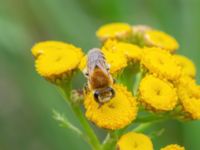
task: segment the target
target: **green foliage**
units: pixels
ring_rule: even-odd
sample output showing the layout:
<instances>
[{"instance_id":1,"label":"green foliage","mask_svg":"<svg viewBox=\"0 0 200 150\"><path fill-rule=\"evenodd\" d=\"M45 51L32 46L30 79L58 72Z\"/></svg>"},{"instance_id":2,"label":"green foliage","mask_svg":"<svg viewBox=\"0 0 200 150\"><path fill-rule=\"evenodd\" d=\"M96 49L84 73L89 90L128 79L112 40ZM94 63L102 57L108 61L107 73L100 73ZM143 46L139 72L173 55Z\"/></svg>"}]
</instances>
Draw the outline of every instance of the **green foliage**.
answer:
<instances>
[{"instance_id":1,"label":"green foliage","mask_svg":"<svg viewBox=\"0 0 200 150\"><path fill-rule=\"evenodd\" d=\"M56 91L53 86L41 79L35 72L33 67L33 60L31 56L30 49L34 43L43 40L59 40L69 42L81 47L86 51L90 48L100 46L94 34L96 29L101 25L108 22L117 21L124 21L133 24L147 24L155 27L175 36L180 43L181 47L179 53L186 55L194 61L197 66L199 76L200 61L199 57L200 53L200 47L199 42L200 36L199 32L200 20L200 1L196 0L187 1L185 0L154 0L150 1L146 0L126 0L122 1L116 0L68 0L64 1L58 0L0 0L0 82L0 149L7 150L63 150L68 149L72 150L85 149L89 149L86 143L70 131L59 127L57 123L51 116L52 109L61 110L74 125L78 127L80 126L69 108ZM160 135L159 138L154 138L154 142L157 148L170 143L177 143L185 145L186 149L195 150L199 150L200 145L199 140L200 133L199 126L200 122L196 121L182 125L176 122L171 122L158 127L158 133L152 133L152 137L162 131L161 127L165 127L167 131ZM55 113L57 120L67 127L72 128L76 132L80 132L58 113ZM99 134L103 136L103 132L99 130Z\"/></svg>"}]
</instances>

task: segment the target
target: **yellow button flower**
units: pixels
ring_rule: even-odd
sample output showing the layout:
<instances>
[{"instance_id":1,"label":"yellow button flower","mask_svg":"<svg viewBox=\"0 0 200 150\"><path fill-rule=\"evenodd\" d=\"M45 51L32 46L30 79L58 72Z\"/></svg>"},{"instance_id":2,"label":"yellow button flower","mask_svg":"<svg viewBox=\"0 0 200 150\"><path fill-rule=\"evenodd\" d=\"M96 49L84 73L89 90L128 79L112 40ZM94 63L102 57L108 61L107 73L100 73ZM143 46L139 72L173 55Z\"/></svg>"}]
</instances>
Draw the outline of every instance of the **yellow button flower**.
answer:
<instances>
[{"instance_id":1,"label":"yellow button flower","mask_svg":"<svg viewBox=\"0 0 200 150\"><path fill-rule=\"evenodd\" d=\"M185 150L185 148L180 146L176 144L171 144L163 148L160 149L162 150Z\"/></svg>"},{"instance_id":2,"label":"yellow button flower","mask_svg":"<svg viewBox=\"0 0 200 150\"><path fill-rule=\"evenodd\" d=\"M191 77L195 77L196 73L196 69L194 63L188 58L184 56L180 55L173 55L173 57L174 57L177 64L179 64L177 65L181 67L181 73L182 75L186 75Z\"/></svg>"},{"instance_id":3,"label":"yellow button flower","mask_svg":"<svg viewBox=\"0 0 200 150\"><path fill-rule=\"evenodd\" d=\"M94 99L93 92L89 92L85 97L84 101L84 105L86 109L86 117L93 122L98 126L102 128L114 130L122 128L126 126L132 122L136 117L137 113L137 109L136 102L135 98L127 90L124 86L118 84L114 84L113 87L115 91L115 96L108 102L99 107L99 105Z\"/></svg>"},{"instance_id":4,"label":"yellow button flower","mask_svg":"<svg viewBox=\"0 0 200 150\"><path fill-rule=\"evenodd\" d=\"M115 74L119 72L124 68L127 66L127 60L124 56L123 53L119 52L116 52L114 53L110 51L104 50L102 50L103 53L105 57L106 61L106 64L107 62L110 66L110 72L111 74ZM82 72L86 66L87 60L87 56L88 55L84 56L81 60L79 67L79 68Z\"/></svg>"},{"instance_id":5,"label":"yellow button flower","mask_svg":"<svg viewBox=\"0 0 200 150\"><path fill-rule=\"evenodd\" d=\"M173 52L179 48L179 44L178 43L174 38L167 34L161 31L155 30L149 30L145 32L145 36L146 44L149 46L157 47L168 50L169 52Z\"/></svg>"},{"instance_id":6,"label":"yellow button flower","mask_svg":"<svg viewBox=\"0 0 200 150\"><path fill-rule=\"evenodd\" d=\"M97 37L102 41L104 41L110 38L123 39L124 39L130 36L132 32L132 28L129 24L123 23L109 23L111 24L107 24L99 28L96 33Z\"/></svg>"},{"instance_id":7,"label":"yellow button flower","mask_svg":"<svg viewBox=\"0 0 200 150\"><path fill-rule=\"evenodd\" d=\"M124 54L127 58L129 62L133 62L138 61L141 59L142 51L142 50L139 46L132 44L124 42L118 42L115 40L107 40L102 48L103 49L101 50L110 51L114 53L116 52L120 52Z\"/></svg>"},{"instance_id":8,"label":"yellow button flower","mask_svg":"<svg viewBox=\"0 0 200 150\"><path fill-rule=\"evenodd\" d=\"M176 63L171 54L166 51L161 50L163 49L157 48L144 48L142 59L141 63L149 70L149 72L161 78L165 78L169 80L176 80L179 78L181 69Z\"/></svg>"},{"instance_id":9,"label":"yellow button flower","mask_svg":"<svg viewBox=\"0 0 200 150\"><path fill-rule=\"evenodd\" d=\"M153 145L151 139L147 136L143 134L140 133L130 132L126 134L121 137L117 143L117 148L120 150L153 150Z\"/></svg>"},{"instance_id":10,"label":"yellow button flower","mask_svg":"<svg viewBox=\"0 0 200 150\"><path fill-rule=\"evenodd\" d=\"M86 67L87 59L87 55L85 55L85 56L81 58L80 62L78 67L80 71L84 71L84 70Z\"/></svg>"},{"instance_id":11,"label":"yellow button flower","mask_svg":"<svg viewBox=\"0 0 200 150\"><path fill-rule=\"evenodd\" d=\"M79 49L73 50L75 49L63 49L55 50L49 49L48 52L41 55L36 59L35 64L36 69L39 74L47 79L48 79L53 82L54 82L58 79L62 79L69 76L73 71L73 70L77 69L78 66L83 55L82 51Z\"/></svg>"},{"instance_id":12,"label":"yellow button flower","mask_svg":"<svg viewBox=\"0 0 200 150\"><path fill-rule=\"evenodd\" d=\"M45 42L40 42L35 44L32 48L31 50L34 57L37 58L38 56L47 52L50 50L56 50L54 51L62 49L68 50L68 49L76 51L79 53L80 50L81 52L81 49L74 46L74 45L58 41L43 41Z\"/></svg>"},{"instance_id":13,"label":"yellow button flower","mask_svg":"<svg viewBox=\"0 0 200 150\"><path fill-rule=\"evenodd\" d=\"M184 110L187 114L188 112L189 117L193 119L200 119L200 86L196 84L195 80L187 76L185 76L180 79L180 82L178 86L178 90L179 98L183 107Z\"/></svg>"},{"instance_id":14,"label":"yellow button flower","mask_svg":"<svg viewBox=\"0 0 200 150\"><path fill-rule=\"evenodd\" d=\"M167 81L164 81L151 75L147 75L147 76L143 78L140 84L139 90L140 94L140 98L141 102L145 104L146 106L155 109L153 110L167 111L171 110L176 106L178 99L178 95L177 97L176 91L172 84Z\"/></svg>"}]
</instances>

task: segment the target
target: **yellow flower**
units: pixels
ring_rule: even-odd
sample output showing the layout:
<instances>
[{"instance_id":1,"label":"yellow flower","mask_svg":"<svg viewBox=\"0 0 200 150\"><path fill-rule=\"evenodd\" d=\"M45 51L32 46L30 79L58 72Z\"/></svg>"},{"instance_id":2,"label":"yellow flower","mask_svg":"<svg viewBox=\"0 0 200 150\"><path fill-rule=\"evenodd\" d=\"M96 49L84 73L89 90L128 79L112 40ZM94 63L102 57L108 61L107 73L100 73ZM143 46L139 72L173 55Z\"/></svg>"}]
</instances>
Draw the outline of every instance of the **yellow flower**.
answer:
<instances>
[{"instance_id":1,"label":"yellow flower","mask_svg":"<svg viewBox=\"0 0 200 150\"><path fill-rule=\"evenodd\" d=\"M61 49L68 50L68 49L76 51L79 53L80 50L81 52L81 49L74 46L74 45L58 41L43 41L45 42L40 42L35 44L32 48L31 50L34 57L37 58L38 56L47 52L50 50L54 50L56 51Z\"/></svg>"},{"instance_id":2,"label":"yellow flower","mask_svg":"<svg viewBox=\"0 0 200 150\"><path fill-rule=\"evenodd\" d=\"M99 104L94 100L93 91L89 92L85 97L84 101L84 105L86 109L86 117L93 122L99 127L114 130L119 129L124 127L131 123L136 117L137 113L137 109L136 102L135 98L127 90L124 86L118 84L114 84L113 87L115 91L115 96L108 102L99 107Z\"/></svg>"},{"instance_id":3,"label":"yellow flower","mask_svg":"<svg viewBox=\"0 0 200 150\"><path fill-rule=\"evenodd\" d=\"M179 98L184 110L190 118L195 119L200 119L200 86L196 84L195 80L187 76L185 76L181 78L178 86L178 92Z\"/></svg>"},{"instance_id":4,"label":"yellow flower","mask_svg":"<svg viewBox=\"0 0 200 150\"><path fill-rule=\"evenodd\" d=\"M85 56L81 58L80 62L78 67L80 71L83 71L85 69L87 61L87 55L85 55Z\"/></svg>"},{"instance_id":5,"label":"yellow flower","mask_svg":"<svg viewBox=\"0 0 200 150\"><path fill-rule=\"evenodd\" d=\"M151 139L147 136L143 134L140 133L130 132L126 134L121 137L117 143L117 148L120 150L153 150L153 145Z\"/></svg>"},{"instance_id":6,"label":"yellow flower","mask_svg":"<svg viewBox=\"0 0 200 150\"><path fill-rule=\"evenodd\" d=\"M106 61L106 64L107 62L110 66L110 72L111 74L115 74L119 72L124 68L127 66L127 60L124 56L123 53L119 52L114 53L110 51L102 50L103 53L105 57ZM86 56L82 58L81 63L80 61L79 69L83 71L86 66L87 60L87 54Z\"/></svg>"},{"instance_id":7,"label":"yellow flower","mask_svg":"<svg viewBox=\"0 0 200 150\"><path fill-rule=\"evenodd\" d=\"M180 146L176 144L171 144L163 148L160 149L162 150L185 150L185 148Z\"/></svg>"},{"instance_id":8,"label":"yellow flower","mask_svg":"<svg viewBox=\"0 0 200 150\"><path fill-rule=\"evenodd\" d=\"M178 65L179 66L181 67L181 71L182 75L186 75L191 77L195 77L196 73L196 69L194 63L188 58L184 56L180 55L174 55L172 56L176 59L175 60Z\"/></svg>"},{"instance_id":9,"label":"yellow flower","mask_svg":"<svg viewBox=\"0 0 200 150\"><path fill-rule=\"evenodd\" d=\"M128 61L132 62L139 61L141 58L142 53L142 49L139 46L132 44L124 42L118 42L115 40L107 40L102 48L103 51L110 51L114 53L116 52L120 52L124 54L127 57Z\"/></svg>"},{"instance_id":10,"label":"yellow flower","mask_svg":"<svg viewBox=\"0 0 200 150\"><path fill-rule=\"evenodd\" d=\"M49 80L56 83L57 79L63 79L70 76L74 70L76 70L80 62L80 60L83 56L83 54L81 50L79 49L73 50L75 49L58 49L60 50L49 49L48 52L41 55L36 59L35 64L36 69L39 74Z\"/></svg>"},{"instance_id":11,"label":"yellow flower","mask_svg":"<svg viewBox=\"0 0 200 150\"><path fill-rule=\"evenodd\" d=\"M157 48L144 48L142 59L141 63L149 70L149 72L161 78L165 78L169 80L176 80L179 78L180 74L180 67L176 64L175 60L174 60L172 55L166 51L161 50L163 49Z\"/></svg>"},{"instance_id":12,"label":"yellow flower","mask_svg":"<svg viewBox=\"0 0 200 150\"><path fill-rule=\"evenodd\" d=\"M168 50L169 52L173 52L177 49L179 48L179 44L178 43L174 38L167 34L161 31L153 30L149 30L145 32L145 40L147 45L150 46L157 47Z\"/></svg>"},{"instance_id":13,"label":"yellow flower","mask_svg":"<svg viewBox=\"0 0 200 150\"><path fill-rule=\"evenodd\" d=\"M146 106L154 109L155 110L168 111L173 109L176 105L178 100L178 95L177 97L176 91L172 84L167 81L164 81L151 75L147 75L147 76L143 78L140 84L139 90L140 94L140 98L141 102L145 104Z\"/></svg>"},{"instance_id":14,"label":"yellow flower","mask_svg":"<svg viewBox=\"0 0 200 150\"><path fill-rule=\"evenodd\" d=\"M109 23L111 24L107 24L99 28L96 33L97 37L102 41L104 41L110 38L119 39L125 39L131 35L132 31L132 29L130 25L125 23Z\"/></svg>"}]
</instances>

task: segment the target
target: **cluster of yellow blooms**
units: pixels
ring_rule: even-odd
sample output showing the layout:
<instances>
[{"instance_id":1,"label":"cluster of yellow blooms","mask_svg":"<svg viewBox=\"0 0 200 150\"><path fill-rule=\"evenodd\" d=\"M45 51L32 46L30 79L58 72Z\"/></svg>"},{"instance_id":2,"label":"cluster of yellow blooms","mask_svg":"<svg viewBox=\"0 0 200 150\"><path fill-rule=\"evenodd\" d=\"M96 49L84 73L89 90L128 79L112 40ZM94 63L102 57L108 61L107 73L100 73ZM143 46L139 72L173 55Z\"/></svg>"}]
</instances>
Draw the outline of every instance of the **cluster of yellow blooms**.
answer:
<instances>
[{"instance_id":1,"label":"cluster of yellow blooms","mask_svg":"<svg viewBox=\"0 0 200 150\"><path fill-rule=\"evenodd\" d=\"M163 114L171 112L172 116L181 119L200 119L200 86L195 82L196 68L192 61L186 57L175 53L179 46L176 40L168 34L146 26L134 26L124 23L112 23L99 28L96 33L102 44L101 50L105 57L106 61L110 66L110 72L117 82L112 86L116 94L112 99L101 107L98 104L94 99L92 91L84 95L83 102L85 109L85 116L91 121L99 127L113 131L124 128L132 123L137 119L137 115L140 109L143 108L152 113L157 114ZM70 44L56 41L47 41L38 43L32 48L32 53L35 58L35 66L38 73L45 78L58 86L65 81L71 80L74 74L79 71L83 71L86 66L87 61L87 57L80 48ZM153 145L149 137L143 134L131 131L121 136L116 144L119 150L153 150ZM124 70L129 67L129 70L128 74L132 73L132 77L140 73L141 73L140 79L138 79L138 86L133 86L137 83L130 83L134 89L127 89L121 78L123 76ZM170 145L160 149L163 150L184 150L184 148L177 145ZM132 72L129 71L131 67Z\"/></svg>"}]
</instances>

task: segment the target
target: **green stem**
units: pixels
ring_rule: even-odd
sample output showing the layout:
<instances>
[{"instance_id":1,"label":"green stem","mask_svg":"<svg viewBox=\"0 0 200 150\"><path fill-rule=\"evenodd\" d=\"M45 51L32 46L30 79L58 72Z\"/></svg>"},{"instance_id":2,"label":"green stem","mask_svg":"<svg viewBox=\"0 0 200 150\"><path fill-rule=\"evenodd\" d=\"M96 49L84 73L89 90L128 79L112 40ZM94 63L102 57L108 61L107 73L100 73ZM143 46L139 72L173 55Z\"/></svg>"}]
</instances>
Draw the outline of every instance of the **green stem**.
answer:
<instances>
[{"instance_id":1,"label":"green stem","mask_svg":"<svg viewBox=\"0 0 200 150\"><path fill-rule=\"evenodd\" d=\"M135 123L144 123L156 121L161 120L166 120L167 118L163 116L160 116L151 115L144 117L140 117L135 120Z\"/></svg>"},{"instance_id":2,"label":"green stem","mask_svg":"<svg viewBox=\"0 0 200 150\"><path fill-rule=\"evenodd\" d=\"M79 121L84 129L84 130L86 133L89 139L89 142L91 146L92 146L94 150L101 150L101 148L98 138L97 139L96 135L89 124L82 112L79 106L78 108L76 104L71 104L71 106L74 112L79 120Z\"/></svg>"},{"instance_id":3,"label":"green stem","mask_svg":"<svg viewBox=\"0 0 200 150\"><path fill-rule=\"evenodd\" d=\"M150 127L158 123L160 123L169 119L168 115L167 117L163 117L159 116L158 117L154 116L147 116L149 117L145 117L137 119L136 122L138 122L141 124L132 130L135 132L143 132Z\"/></svg>"},{"instance_id":4,"label":"green stem","mask_svg":"<svg viewBox=\"0 0 200 150\"><path fill-rule=\"evenodd\" d=\"M148 128L155 124L155 122L146 122L148 123L143 123L138 126L132 130L135 132L143 132Z\"/></svg>"},{"instance_id":5,"label":"green stem","mask_svg":"<svg viewBox=\"0 0 200 150\"><path fill-rule=\"evenodd\" d=\"M138 89L140 84L140 82L144 74L143 71L141 71L136 74L136 79L134 84L133 91L134 96L138 95L137 94Z\"/></svg>"},{"instance_id":6,"label":"green stem","mask_svg":"<svg viewBox=\"0 0 200 150\"><path fill-rule=\"evenodd\" d=\"M103 145L102 149L105 150L114 150L116 148L116 144L118 137L116 132L114 131L110 131L112 132L108 132L108 133L104 141L103 140L103 144L102 147Z\"/></svg>"},{"instance_id":7,"label":"green stem","mask_svg":"<svg viewBox=\"0 0 200 150\"><path fill-rule=\"evenodd\" d=\"M72 109L74 113L78 119L80 123L83 128L85 133L87 134L87 138L89 143L94 150L101 150L101 146L99 141L96 135L91 127L89 123L85 117L79 106L80 105L75 104L71 98L70 91L71 91L71 87L69 86L70 84L68 83L67 85L66 83L60 86L63 94L64 94L64 97L69 104Z\"/></svg>"},{"instance_id":8,"label":"green stem","mask_svg":"<svg viewBox=\"0 0 200 150\"><path fill-rule=\"evenodd\" d=\"M85 136L80 129L79 129L69 122L67 118L66 118L55 110L53 110L53 118L59 122L60 124L60 126L67 128L74 132L78 135L84 139L85 139Z\"/></svg>"}]
</instances>

